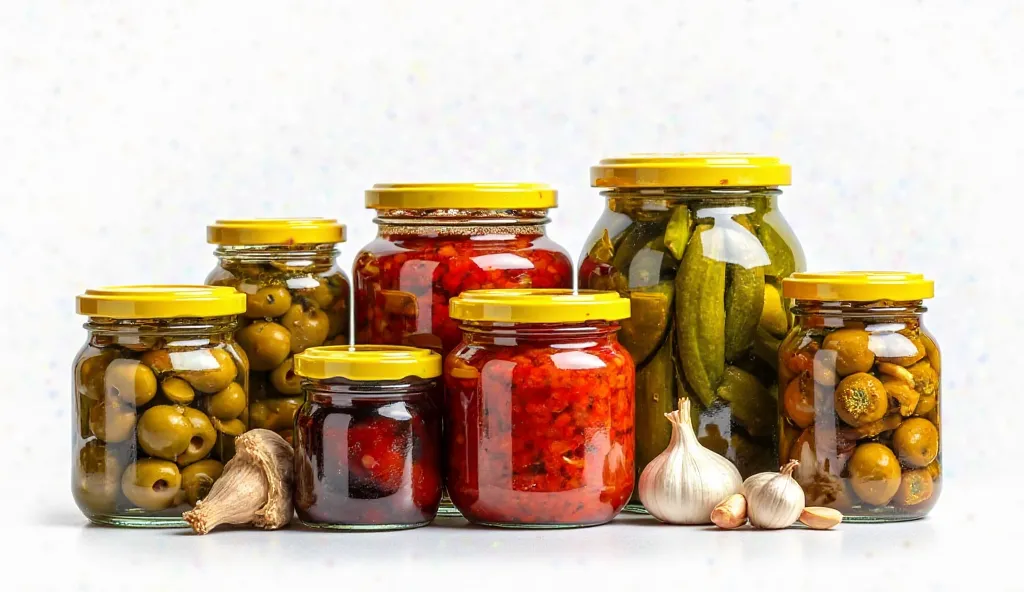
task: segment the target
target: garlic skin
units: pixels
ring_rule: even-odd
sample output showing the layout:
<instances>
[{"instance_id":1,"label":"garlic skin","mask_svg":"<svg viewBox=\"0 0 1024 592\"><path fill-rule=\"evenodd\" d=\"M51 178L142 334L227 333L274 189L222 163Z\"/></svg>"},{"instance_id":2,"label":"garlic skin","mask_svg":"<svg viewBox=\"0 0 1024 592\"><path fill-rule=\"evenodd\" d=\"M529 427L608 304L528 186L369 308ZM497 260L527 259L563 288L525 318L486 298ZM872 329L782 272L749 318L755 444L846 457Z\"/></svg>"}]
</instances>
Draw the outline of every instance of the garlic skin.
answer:
<instances>
[{"instance_id":1,"label":"garlic skin","mask_svg":"<svg viewBox=\"0 0 1024 592\"><path fill-rule=\"evenodd\" d=\"M799 464L797 460L792 460L780 469L779 473L770 472L760 473L750 477L742 484L742 492L747 501L747 510L748 518L752 526L763 529L781 529L791 526L799 519L805 506L805 496L802 488L791 475Z\"/></svg>"},{"instance_id":2,"label":"garlic skin","mask_svg":"<svg viewBox=\"0 0 1024 592\"><path fill-rule=\"evenodd\" d=\"M666 523L691 525L710 524L712 510L723 500L740 491L742 479L736 467L728 460L702 446L699 442L690 424L690 401L683 397L679 402L679 410L664 414L672 426L671 440L667 448L647 465L641 475L638 487L640 500L651 515Z\"/></svg>"}]
</instances>

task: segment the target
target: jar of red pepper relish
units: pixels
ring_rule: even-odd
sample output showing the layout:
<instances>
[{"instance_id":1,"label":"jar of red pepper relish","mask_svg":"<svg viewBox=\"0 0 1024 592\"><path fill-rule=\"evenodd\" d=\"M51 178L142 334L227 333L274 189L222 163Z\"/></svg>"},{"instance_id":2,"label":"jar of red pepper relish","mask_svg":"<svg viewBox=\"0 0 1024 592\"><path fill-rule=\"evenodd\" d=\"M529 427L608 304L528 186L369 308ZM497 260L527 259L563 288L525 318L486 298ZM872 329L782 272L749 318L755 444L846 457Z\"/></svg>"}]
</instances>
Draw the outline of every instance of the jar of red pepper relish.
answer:
<instances>
[{"instance_id":1,"label":"jar of red pepper relish","mask_svg":"<svg viewBox=\"0 0 1024 592\"><path fill-rule=\"evenodd\" d=\"M395 530L423 526L435 519L442 492L440 385L441 357L433 351L401 346L327 346L308 349L295 356L295 373L301 377L305 400L297 415L295 435L295 507L300 521L311 527L340 530Z\"/></svg>"},{"instance_id":2,"label":"jar of red pepper relish","mask_svg":"<svg viewBox=\"0 0 1024 592\"><path fill-rule=\"evenodd\" d=\"M354 264L355 343L400 344L429 348L446 355L462 338L456 322L449 317L448 300L469 289L573 288L573 267L567 251L546 236L547 210L557 206L557 192L545 184L513 183L459 183L455 184L377 184L365 194L366 207L377 210L378 236L359 253Z\"/></svg>"},{"instance_id":3,"label":"jar of red pepper relish","mask_svg":"<svg viewBox=\"0 0 1024 592\"><path fill-rule=\"evenodd\" d=\"M445 422L448 468L446 487L455 505L470 522L501 527L536 528L589 526L608 522L623 508L633 491L635 363L617 339L618 321L630 316L630 301L613 292L573 292L569 290L490 290L466 292L451 301L451 317L461 320L462 342L446 357L444 375L446 394Z\"/></svg>"}]
</instances>

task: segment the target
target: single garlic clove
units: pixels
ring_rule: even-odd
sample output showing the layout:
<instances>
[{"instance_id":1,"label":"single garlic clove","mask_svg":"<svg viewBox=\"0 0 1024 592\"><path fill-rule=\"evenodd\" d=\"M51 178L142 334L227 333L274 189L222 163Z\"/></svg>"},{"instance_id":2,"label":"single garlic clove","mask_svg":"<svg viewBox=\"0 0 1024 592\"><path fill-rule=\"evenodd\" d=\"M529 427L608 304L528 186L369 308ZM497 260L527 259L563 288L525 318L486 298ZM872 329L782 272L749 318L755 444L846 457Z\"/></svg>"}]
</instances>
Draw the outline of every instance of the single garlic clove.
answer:
<instances>
[{"instance_id":1,"label":"single garlic clove","mask_svg":"<svg viewBox=\"0 0 1024 592\"><path fill-rule=\"evenodd\" d=\"M727 529L733 529L744 525L747 521L747 505L745 497L741 494L733 494L717 505L712 512L711 517L711 521L720 528Z\"/></svg>"},{"instance_id":2,"label":"single garlic clove","mask_svg":"<svg viewBox=\"0 0 1024 592\"><path fill-rule=\"evenodd\" d=\"M812 529L819 530L823 530L832 528L842 522L843 516L838 510L832 508L822 507L806 507L801 513L799 520L806 526Z\"/></svg>"}]
</instances>

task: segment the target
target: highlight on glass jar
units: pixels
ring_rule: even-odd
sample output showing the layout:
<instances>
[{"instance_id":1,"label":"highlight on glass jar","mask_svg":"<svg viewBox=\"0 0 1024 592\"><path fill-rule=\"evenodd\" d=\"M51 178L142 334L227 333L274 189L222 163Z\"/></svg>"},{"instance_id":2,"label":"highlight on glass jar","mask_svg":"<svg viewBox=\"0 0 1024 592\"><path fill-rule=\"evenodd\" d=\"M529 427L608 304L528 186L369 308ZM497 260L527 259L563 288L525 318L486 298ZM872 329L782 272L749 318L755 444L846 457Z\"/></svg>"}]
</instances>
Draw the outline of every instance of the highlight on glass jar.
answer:
<instances>
[{"instance_id":1,"label":"highlight on glass jar","mask_svg":"<svg viewBox=\"0 0 1024 592\"><path fill-rule=\"evenodd\" d=\"M295 372L301 377L306 399L298 414L295 442L295 505L299 519L310 527L343 530L394 530L425 526L435 518L441 497L443 481L441 450L441 358L436 352L403 346L331 346L312 348L296 356Z\"/></svg>"},{"instance_id":2,"label":"highlight on glass jar","mask_svg":"<svg viewBox=\"0 0 1024 592\"><path fill-rule=\"evenodd\" d=\"M636 418L637 446L637 476L669 443L671 428L663 415L674 410L680 397L691 398L694 429L702 445L732 460L744 477L760 472L778 470L775 459L777 349L791 322L781 296L781 280L804 267L804 255L791 229L777 208L778 187L790 184L790 167L773 157L738 154L664 154L605 159L591 169L592 186L600 188L607 204L581 254L577 285L582 289L613 290L631 300L632 317L623 320L619 338L637 365ZM645 513L636 493L626 510Z\"/></svg>"},{"instance_id":3,"label":"highlight on glass jar","mask_svg":"<svg viewBox=\"0 0 1024 592\"><path fill-rule=\"evenodd\" d=\"M445 427L448 458L447 490L456 507L473 523L495 526L527 528L587 526L607 523L622 510L634 488L634 365L626 349L618 342L619 321L629 317L629 301L612 292L573 292L569 290L486 290L466 292L451 301L451 317L459 320L463 340L445 359L446 416Z\"/></svg>"},{"instance_id":4,"label":"highlight on glass jar","mask_svg":"<svg viewBox=\"0 0 1024 592\"><path fill-rule=\"evenodd\" d=\"M245 311L245 296L230 288L203 286L119 286L88 290L77 298L77 313L87 316L88 339L74 361L72 492L79 509L93 522L122 526L151 527L187 527L180 515L204 497L221 474L224 464L234 455L234 438L246 430L247 386L247 362L233 338L237 315Z\"/></svg>"},{"instance_id":5,"label":"highlight on glass jar","mask_svg":"<svg viewBox=\"0 0 1024 592\"><path fill-rule=\"evenodd\" d=\"M782 429L779 453L781 462L796 458L801 464L793 475L804 488L807 506L831 506L841 511L848 522L884 522L920 518L927 514L937 501L941 487L941 360L936 340L923 326L924 300L933 297L933 282L918 274L899 272L796 273L783 282L783 296L795 299L795 325L779 350L779 381L785 387L779 403Z\"/></svg>"},{"instance_id":6,"label":"highlight on glass jar","mask_svg":"<svg viewBox=\"0 0 1024 592\"><path fill-rule=\"evenodd\" d=\"M250 427L274 430L291 442L296 410L302 404L300 380L293 370L293 356L310 347L349 343L350 285L347 277L337 264L337 244L345 241L345 226L331 218L220 220L207 228L208 242L217 245L218 266L205 278L207 284L233 287L246 295L246 310L235 337L247 354L250 364Z\"/></svg>"},{"instance_id":7,"label":"highlight on glass jar","mask_svg":"<svg viewBox=\"0 0 1024 592\"><path fill-rule=\"evenodd\" d=\"M378 184L366 192L365 205L377 211L378 236L358 254L353 269L355 308L355 343L400 344L429 348L445 355L458 344L461 336L456 322L449 317L448 300L469 289L573 288L572 263L567 252L545 234L548 210L557 206L557 192L546 184L518 183L474 183L426 184Z\"/></svg>"}]
</instances>

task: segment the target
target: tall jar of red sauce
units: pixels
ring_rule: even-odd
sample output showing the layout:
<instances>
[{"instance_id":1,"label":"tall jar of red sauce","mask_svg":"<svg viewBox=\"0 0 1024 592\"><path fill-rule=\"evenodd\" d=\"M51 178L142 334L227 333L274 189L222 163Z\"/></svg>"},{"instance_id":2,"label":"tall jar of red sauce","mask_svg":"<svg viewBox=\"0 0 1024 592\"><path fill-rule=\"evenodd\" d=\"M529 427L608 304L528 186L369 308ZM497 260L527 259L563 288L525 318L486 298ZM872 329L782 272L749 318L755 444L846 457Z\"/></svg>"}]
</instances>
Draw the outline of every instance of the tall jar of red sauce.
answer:
<instances>
[{"instance_id":1,"label":"tall jar of red sauce","mask_svg":"<svg viewBox=\"0 0 1024 592\"><path fill-rule=\"evenodd\" d=\"M516 183L479 183L429 184L377 184L365 194L366 207L377 211L378 237L363 248L354 262L355 342L361 344L386 344L422 347L446 354L459 343L461 336L457 323L449 317L448 300L469 289L572 288L573 268L568 252L546 235L547 212L558 204L556 191L546 184Z\"/></svg>"},{"instance_id":2,"label":"tall jar of red sauce","mask_svg":"<svg viewBox=\"0 0 1024 592\"><path fill-rule=\"evenodd\" d=\"M463 340L445 359L444 376L446 395L445 425L448 460L447 490L456 507L473 523L512 528L551 528L589 526L609 522L624 507L633 491L635 366L627 350L617 341L618 322L630 315L630 302L614 292L575 293L569 290L494 290L466 292L451 301L451 316L459 320Z\"/></svg>"}]
</instances>

